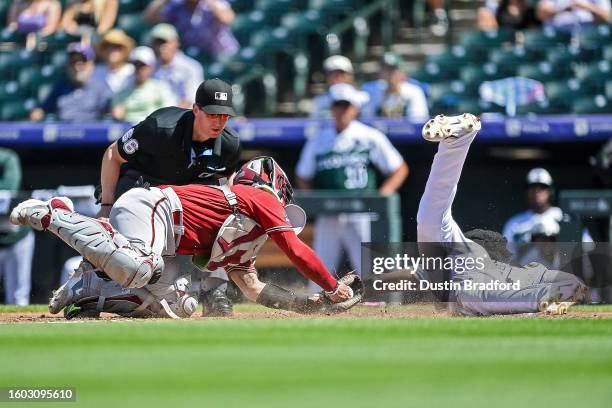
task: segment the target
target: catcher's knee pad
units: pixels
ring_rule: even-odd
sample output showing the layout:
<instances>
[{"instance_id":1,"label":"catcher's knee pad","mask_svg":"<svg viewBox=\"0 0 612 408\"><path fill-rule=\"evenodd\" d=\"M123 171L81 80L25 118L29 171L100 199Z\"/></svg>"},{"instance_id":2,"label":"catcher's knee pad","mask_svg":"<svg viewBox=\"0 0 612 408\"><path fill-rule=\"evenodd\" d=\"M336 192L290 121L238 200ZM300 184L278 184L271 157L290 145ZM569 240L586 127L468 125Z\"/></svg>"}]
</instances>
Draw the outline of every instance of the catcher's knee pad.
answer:
<instances>
[{"instance_id":1,"label":"catcher's knee pad","mask_svg":"<svg viewBox=\"0 0 612 408\"><path fill-rule=\"evenodd\" d=\"M155 283L161 275L164 265L163 258L157 254L151 253L147 255L140 254L140 251L127 247L117 248L108 258L102 269L114 280L121 284L125 288L139 288L149 284Z\"/></svg>"},{"instance_id":2,"label":"catcher's knee pad","mask_svg":"<svg viewBox=\"0 0 612 408\"><path fill-rule=\"evenodd\" d=\"M149 283L153 283L159 279L164 265L162 257L143 245L134 245L114 229L109 223L81 215L60 210L52 210L48 229L77 251L96 267L105 272L109 277L123 286L130 288L141 287Z\"/></svg>"}]
</instances>

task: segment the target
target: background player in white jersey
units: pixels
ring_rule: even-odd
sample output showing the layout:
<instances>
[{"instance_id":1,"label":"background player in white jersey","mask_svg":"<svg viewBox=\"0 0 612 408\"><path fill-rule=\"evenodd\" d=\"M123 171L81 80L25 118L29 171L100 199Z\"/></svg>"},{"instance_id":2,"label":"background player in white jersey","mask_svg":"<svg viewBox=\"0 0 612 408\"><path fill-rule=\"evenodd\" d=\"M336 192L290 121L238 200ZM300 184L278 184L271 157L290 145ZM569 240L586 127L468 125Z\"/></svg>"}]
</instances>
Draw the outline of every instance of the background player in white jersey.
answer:
<instances>
[{"instance_id":1,"label":"background player in white jersey","mask_svg":"<svg viewBox=\"0 0 612 408\"><path fill-rule=\"evenodd\" d=\"M453 218L451 209L462 169L470 146L481 127L479 119L470 113L448 118L440 115L426 123L423 129L423 137L427 140L440 143L432 164L430 173L417 215L419 248L434 248L443 250L446 256L482 258L485 267L459 273L456 269L451 272L450 279L461 284L464 289L450 291L450 301L453 312L464 315L485 315L536 312L564 313L571 304L582 301L586 295L587 287L576 277L568 273L548 269L541 265L533 263L523 267L509 264L510 254L506 247L507 240L500 234L492 231L476 230L464 234ZM483 283L497 281L505 283L520 282L520 290L464 290L468 281ZM431 274L421 271L418 278L427 279Z\"/></svg>"},{"instance_id":2,"label":"background player in white jersey","mask_svg":"<svg viewBox=\"0 0 612 408\"><path fill-rule=\"evenodd\" d=\"M381 194L386 195L392 194L401 186L408 174L408 167L400 154L383 133L356 120L360 108L367 100L367 94L357 90L351 84L337 84L330 87L331 109L335 125L322 131L307 142L302 151L296 170L298 187L305 189L342 190L357 192L377 191L375 169L386 177L378 189ZM314 243L315 250L329 270L334 270L338 265L343 248L346 250L353 268L361 275L361 242L370 242L371 219L368 213L317 216Z\"/></svg>"}]
</instances>

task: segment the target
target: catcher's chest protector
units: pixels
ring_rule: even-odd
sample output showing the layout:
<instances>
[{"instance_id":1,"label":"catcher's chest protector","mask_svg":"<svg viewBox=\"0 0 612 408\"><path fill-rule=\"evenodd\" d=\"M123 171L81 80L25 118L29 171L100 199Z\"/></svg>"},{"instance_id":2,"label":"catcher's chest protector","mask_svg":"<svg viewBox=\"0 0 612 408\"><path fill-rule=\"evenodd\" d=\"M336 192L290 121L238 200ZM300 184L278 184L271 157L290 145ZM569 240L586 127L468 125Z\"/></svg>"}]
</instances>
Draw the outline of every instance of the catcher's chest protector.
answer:
<instances>
[{"instance_id":1,"label":"catcher's chest protector","mask_svg":"<svg viewBox=\"0 0 612 408\"><path fill-rule=\"evenodd\" d=\"M243 214L238 212L236 197L227 184L216 187L222 190L233 212L225 221L219 230L213 245L210 258L205 268L210 271L230 265L238 265L246 263L255 258L257 254L263 246L268 237L263 228L253 219Z\"/></svg>"}]
</instances>

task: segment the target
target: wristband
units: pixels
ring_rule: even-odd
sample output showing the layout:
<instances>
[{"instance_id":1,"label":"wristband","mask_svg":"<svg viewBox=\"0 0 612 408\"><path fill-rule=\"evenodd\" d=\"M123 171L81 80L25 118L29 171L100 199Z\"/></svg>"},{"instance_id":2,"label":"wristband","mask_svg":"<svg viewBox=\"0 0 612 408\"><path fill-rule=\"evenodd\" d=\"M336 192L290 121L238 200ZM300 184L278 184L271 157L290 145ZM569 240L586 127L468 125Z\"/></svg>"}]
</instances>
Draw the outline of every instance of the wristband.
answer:
<instances>
[{"instance_id":1,"label":"wristband","mask_svg":"<svg viewBox=\"0 0 612 408\"><path fill-rule=\"evenodd\" d=\"M100 205L103 207L111 207L115 204L111 203L101 203Z\"/></svg>"}]
</instances>

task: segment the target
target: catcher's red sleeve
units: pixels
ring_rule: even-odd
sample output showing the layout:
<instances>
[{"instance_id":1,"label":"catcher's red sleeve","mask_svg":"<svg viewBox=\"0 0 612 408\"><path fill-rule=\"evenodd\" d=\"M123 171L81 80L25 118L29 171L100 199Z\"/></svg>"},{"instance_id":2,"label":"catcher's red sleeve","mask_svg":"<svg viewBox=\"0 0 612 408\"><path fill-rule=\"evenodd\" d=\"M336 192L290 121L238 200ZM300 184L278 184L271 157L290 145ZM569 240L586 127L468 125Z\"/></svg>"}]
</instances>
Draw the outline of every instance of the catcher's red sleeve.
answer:
<instances>
[{"instance_id":1,"label":"catcher's red sleeve","mask_svg":"<svg viewBox=\"0 0 612 408\"><path fill-rule=\"evenodd\" d=\"M268 234L283 251L303 275L314 282L327 291L331 291L335 289L337 285L337 281L328 271L314 251L298 238L293 230L283 230L281 231L269 232Z\"/></svg>"}]
</instances>

